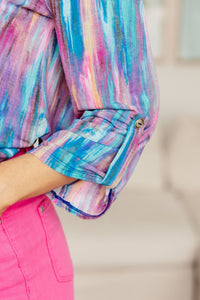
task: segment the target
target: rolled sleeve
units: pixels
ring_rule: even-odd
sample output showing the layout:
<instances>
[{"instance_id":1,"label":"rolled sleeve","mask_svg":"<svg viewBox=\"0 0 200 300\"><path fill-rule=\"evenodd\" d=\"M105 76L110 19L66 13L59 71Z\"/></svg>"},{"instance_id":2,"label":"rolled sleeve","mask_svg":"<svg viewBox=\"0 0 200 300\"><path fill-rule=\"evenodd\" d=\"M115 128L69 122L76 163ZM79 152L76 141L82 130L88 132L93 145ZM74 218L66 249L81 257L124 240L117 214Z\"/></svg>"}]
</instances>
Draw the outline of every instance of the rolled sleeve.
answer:
<instances>
[{"instance_id":1,"label":"rolled sleeve","mask_svg":"<svg viewBox=\"0 0 200 300\"><path fill-rule=\"evenodd\" d=\"M109 0L89 0L85 1L77 0L46 0L54 18L55 28L63 68L67 84L70 92L74 112L77 117L68 128L53 133L50 137L35 148L29 151L46 164L61 174L74 178L74 182L51 191L47 194L55 203L76 215L83 218L95 218L101 216L116 198L131 176L146 144L152 135L158 118L159 101L157 80L147 33L142 0L121 0L117 1Z\"/></svg>"},{"instance_id":2,"label":"rolled sleeve","mask_svg":"<svg viewBox=\"0 0 200 300\"><path fill-rule=\"evenodd\" d=\"M111 110L95 110L93 111L86 111L81 118L75 120L71 126L66 130L62 130L55 133L37 147L30 151L46 164L58 172L66 176L105 185L114 187L119 180L130 159L134 155L134 151L138 144L142 131L134 126L137 119L141 119L141 115L136 115L132 112L123 110L119 111Z\"/></svg>"}]
</instances>

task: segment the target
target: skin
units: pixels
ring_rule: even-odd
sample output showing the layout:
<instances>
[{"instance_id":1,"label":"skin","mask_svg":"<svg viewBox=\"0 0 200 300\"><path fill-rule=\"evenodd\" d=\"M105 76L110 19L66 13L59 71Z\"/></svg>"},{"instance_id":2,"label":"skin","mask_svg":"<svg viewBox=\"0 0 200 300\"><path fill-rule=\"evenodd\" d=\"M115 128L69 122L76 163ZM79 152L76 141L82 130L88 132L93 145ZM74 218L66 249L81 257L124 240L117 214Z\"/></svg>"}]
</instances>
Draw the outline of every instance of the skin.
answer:
<instances>
[{"instance_id":1,"label":"skin","mask_svg":"<svg viewBox=\"0 0 200 300\"><path fill-rule=\"evenodd\" d=\"M0 163L0 215L11 205L21 200L27 199L33 197L46 193L56 188L72 182L77 179L63 175L59 173L44 163L37 157L30 153L26 153L10 160L6 160Z\"/></svg>"}]
</instances>

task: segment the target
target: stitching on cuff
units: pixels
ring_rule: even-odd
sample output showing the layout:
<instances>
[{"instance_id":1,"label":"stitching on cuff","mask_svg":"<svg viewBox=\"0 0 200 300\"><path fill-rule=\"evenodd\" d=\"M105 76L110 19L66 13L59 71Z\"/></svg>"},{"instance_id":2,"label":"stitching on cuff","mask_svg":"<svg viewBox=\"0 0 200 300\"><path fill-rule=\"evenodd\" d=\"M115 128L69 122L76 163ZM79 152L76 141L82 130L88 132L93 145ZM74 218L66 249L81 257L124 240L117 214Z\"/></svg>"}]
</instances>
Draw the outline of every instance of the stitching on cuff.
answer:
<instances>
[{"instance_id":1,"label":"stitching on cuff","mask_svg":"<svg viewBox=\"0 0 200 300\"><path fill-rule=\"evenodd\" d=\"M49 154L48 158L46 160L46 156L44 159L39 156L37 156L37 153L33 152L32 154L34 155L44 163L51 167L51 163L53 163L53 160L57 161L57 162L71 172L73 172L73 174L69 175L68 174L66 175L62 173L60 173L66 176L73 177L73 175L82 177L82 171L79 171L72 167L67 165L62 161L56 157L56 156L51 153L50 153L47 151L39 150L41 151L45 154ZM84 173L87 174L87 179L79 178L78 179L89 181L92 180L92 183L94 179L96 184L97 183L96 180L99 175L102 178L104 178L105 174L97 169L91 165L87 163L85 163L93 168L93 170L88 170ZM55 171L56 170L52 165L52 167ZM93 173L96 172L96 174ZM104 174L101 174L102 173Z\"/></svg>"}]
</instances>

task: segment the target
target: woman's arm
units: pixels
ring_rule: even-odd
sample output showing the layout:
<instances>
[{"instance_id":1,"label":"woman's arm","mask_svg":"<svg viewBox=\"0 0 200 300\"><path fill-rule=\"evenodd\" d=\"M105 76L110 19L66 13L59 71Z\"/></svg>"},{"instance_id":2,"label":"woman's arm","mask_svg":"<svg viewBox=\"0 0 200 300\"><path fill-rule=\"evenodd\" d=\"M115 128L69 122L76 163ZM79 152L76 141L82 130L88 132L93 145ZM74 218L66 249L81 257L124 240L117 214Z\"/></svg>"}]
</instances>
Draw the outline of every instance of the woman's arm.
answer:
<instances>
[{"instance_id":1,"label":"woman's arm","mask_svg":"<svg viewBox=\"0 0 200 300\"><path fill-rule=\"evenodd\" d=\"M158 105L157 84L150 47L146 30L143 2L142 0L89 0L85 1L77 0L46 0L52 13L59 50L67 85L69 89L74 110L80 120L75 120L68 128L54 132L49 138L30 151L32 155L26 154L0 164L0 201L3 207L23 199L47 192L75 180L80 179L81 185L84 192L79 201L76 201L76 187L72 190L61 193L62 199L70 202L70 210L77 215L87 217L100 215L106 204L111 204L125 185L137 164L143 148L153 133L158 116ZM141 129L134 128L135 117L145 119L144 125ZM87 190L92 193L88 197Z\"/></svg>"},{"instance_id":2,"label":"woman's arm","mask_svg":"<svg viewBox=\"0 0 200 300\"><path fill-rule=\"evenodd\" d=\"M29 152L18 157L9 160L3 161L0 165L0 215L11 205L18 201L33 197L41 194L46 193L53 189L66 184L70 183L76 179L61 174L54 170L44 163L39 159Z\"/></svg>"}]
</instances>

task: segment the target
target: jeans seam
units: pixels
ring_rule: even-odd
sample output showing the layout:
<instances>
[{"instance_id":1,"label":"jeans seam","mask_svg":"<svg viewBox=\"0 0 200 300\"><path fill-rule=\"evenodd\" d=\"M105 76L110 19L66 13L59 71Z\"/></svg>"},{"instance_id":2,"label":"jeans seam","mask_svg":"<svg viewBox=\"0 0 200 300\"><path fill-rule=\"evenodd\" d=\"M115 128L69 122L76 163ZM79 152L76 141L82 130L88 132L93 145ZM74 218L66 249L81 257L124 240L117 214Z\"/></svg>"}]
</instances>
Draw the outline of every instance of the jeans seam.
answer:
<instances>
[{"instance_id":1,"label":"jeans seam","mask_svg":"<svg viewBox=\"0 0 200 300\"><path fill-rule=\"evenodd\" d=\"M3 224L3 219L2 221L2 227L5 234L7 238L14 253L17 259L18 265L19 268L21 272L25 282L27 297L28 300L30 300L29 294L30 290L27 279L26 278L25 274L20 264L20 256L15 248L14 244L7 231L4 227Z\"/></svg>"},{"instance_id":2,"label":"jeans seam","mask_svg":"<svg viewBox=\"0 0 200 300\"><path fill-rule=\"evenodd\" d=\"M60 282L66 282L73 281L74 275L73 273L66 276L62 275L59 274L57 270L56 262L53 255L52 254L51 250L52 244L51 244L48 236L48 232L46 222L44 218L41 215L39 211L39 207L38 205L37 212L38 214L40 219L43 230L45 237L45 242L48 253L50 260L53 271L57 281ZM50 208L49 204L46 208L46 209ZM53 205L52 202L49 202L50 205ZM55 208L53 207L52 207L53 209Z\"/></svg>"}]
</instances>

